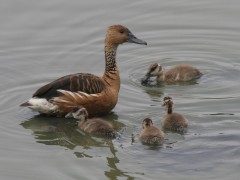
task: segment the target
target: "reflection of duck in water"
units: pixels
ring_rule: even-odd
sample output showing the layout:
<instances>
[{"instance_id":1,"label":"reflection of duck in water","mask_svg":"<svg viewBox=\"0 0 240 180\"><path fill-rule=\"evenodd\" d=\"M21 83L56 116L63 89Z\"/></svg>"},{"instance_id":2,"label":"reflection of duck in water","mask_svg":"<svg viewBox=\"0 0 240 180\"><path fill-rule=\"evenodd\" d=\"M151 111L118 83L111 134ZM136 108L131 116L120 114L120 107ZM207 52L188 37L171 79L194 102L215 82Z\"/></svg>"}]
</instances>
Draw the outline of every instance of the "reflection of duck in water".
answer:
<instances>
[{"instance_id":1,"label":"reflection of duck in water","mask_svg":"<svg viewBox=\"0 0 240 180\"><path fill-rule=\"evenodd\" d=\"M86 138L85 139L83 135L76 131L76 120L72 119L66 121L66 119L60 118L51 118L43 116L38 115L28 120L26 120L20 124L23 127L32 131L32 133L31 133L36 140L37 143L41 143L47 145L55 145L67 147L67 148L72 149L79 145L94 145L99 146L99 143L94 140L95 139Z\"/></svg>"},{"instance_id":2,"label":"reflection of duck in water","mask_svg":"<svg viewBox=\"0 0 240 180\"><path fill-rule=\"evenodd\" d=\"M173 105L172 98L170 97L164 97L164 102L163 106L167 107L166 108L166 113L163 118L162 121L162 126L164 129L179 132L184 132L188 126L188 121L185 117L178 113L174 112L173 111Z\"/></svg>"},{"instance_id":3,"label":"reflection of duck in water","mask_svg":"<svg viewBox=\"0 0 240 180\"><path fill-rule=\"evenodd\" d=\"M151 119L147 118L143 120L143 129L140 134L139 137L142 142L146 144L154 145L155 144L159 144L163 141L164 135L164 133L158 128L153 126L153 123Z\"/></svg>"},{"instance_id":4,"label":"reflection of duck in water","mask_svg":"<svg viewBox=\"0 0 240 180\"><path fill-rule=\"evenodd\" d=\"M112 124L99 118L88 118L88 111L83 107L78 107L73 110L73 112L69 112L71 113L67 114L67 117L73 117L76 119L80 120L78 125L81 130L90 134L97 135L101 135L109 137L114 137L116 136L116 132L113 127Z\"/></svg>"},{"instance_id":5,"label":"reflection of duck in water","mask_svg":"<svg viewBox=\"0 0 240 180\"><path fill-rule=\"evenodd\" d=\"M42 87L36 91L31 99L20 105L28 107L33 110L45 114L57 116L63 116L72 111L74 107L79 106L84 106L88 111L90 115L101 114L105 114L111 111L115 106L117 102L120 85L120 79L119 72L116 61L116 56L118 45L126 42L146 45L147 43L137 38L133 35L129 29L121 25L114 25L109 27L105 40L105 71L102 77L87 73L78 73L65 76L58 79Z\"/></svg>"},{"instance_id":6,"label":"reflection of duck in water","mask_svg":"<svg viewBox=\"0 0 240 180\"><path fill-rule=\"evenodd\" d=\"M156 80L159 82L167 82L171 83L176 82L184 82L194 80L200 78L202 75L202 73L196 68L190 65L186 64L180 64L173 67L165 71L161 65L162 64L155 63L151 65L150 66L148 71L142 80L143 85L144 84L148 83L149 78L155 76L156 76Z\"/></svg>"}]
</instances>

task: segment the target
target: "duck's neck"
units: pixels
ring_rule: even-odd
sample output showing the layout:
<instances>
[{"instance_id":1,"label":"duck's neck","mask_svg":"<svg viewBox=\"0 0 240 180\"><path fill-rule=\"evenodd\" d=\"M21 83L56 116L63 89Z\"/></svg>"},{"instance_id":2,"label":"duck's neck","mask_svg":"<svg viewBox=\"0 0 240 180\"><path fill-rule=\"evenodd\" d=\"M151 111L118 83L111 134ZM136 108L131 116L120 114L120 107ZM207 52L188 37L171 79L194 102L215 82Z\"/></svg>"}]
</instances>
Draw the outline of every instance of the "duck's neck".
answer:
<instances>
[{"instance_id":1,"label":"duck's neck","mask_svg":"<svg viewBox=\"0 0 240 180\"><path fill-rule=\"evenodd\" d=\"M105 71L103 77L103 78L107 85L111 86L115 86L114 89L116 89L118 91L120 87L120 78L118 69L116 61L116 58L117 46L111 45L106 44L105 47Z\"/></svg>"},{"instance_id":2,"label":"duck's neck","mask_svg":"<svg viewBox=\"0 0 240 180\"><path fill-rule=\"evenodd\" d=\"M112 71L116 71L117 69L116 58L117 46L113 46L105 45L105 72L108 71L106 72Z\"/></svg>"}]
</instances>

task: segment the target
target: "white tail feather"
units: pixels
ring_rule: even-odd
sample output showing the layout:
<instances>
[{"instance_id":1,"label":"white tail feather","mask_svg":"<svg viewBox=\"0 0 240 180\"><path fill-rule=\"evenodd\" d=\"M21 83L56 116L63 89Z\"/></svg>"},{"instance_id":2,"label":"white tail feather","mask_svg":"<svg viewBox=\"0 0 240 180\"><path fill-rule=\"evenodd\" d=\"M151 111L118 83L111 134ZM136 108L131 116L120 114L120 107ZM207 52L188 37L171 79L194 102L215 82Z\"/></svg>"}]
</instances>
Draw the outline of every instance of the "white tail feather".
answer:
<instances>
[{"instance_id":1,"label":"white tail feather","mask_svg":"<svg viewBox=\"0 0 240 180\"><path fill-rule=\"evenodd\" d=\"M34 111L37 111L41 113L47 114L55 112L58 110L58 107L49 102L44 98L33 98L29 99L28 103L31 105L27 106Z\"/></svg>"}]
</instances>

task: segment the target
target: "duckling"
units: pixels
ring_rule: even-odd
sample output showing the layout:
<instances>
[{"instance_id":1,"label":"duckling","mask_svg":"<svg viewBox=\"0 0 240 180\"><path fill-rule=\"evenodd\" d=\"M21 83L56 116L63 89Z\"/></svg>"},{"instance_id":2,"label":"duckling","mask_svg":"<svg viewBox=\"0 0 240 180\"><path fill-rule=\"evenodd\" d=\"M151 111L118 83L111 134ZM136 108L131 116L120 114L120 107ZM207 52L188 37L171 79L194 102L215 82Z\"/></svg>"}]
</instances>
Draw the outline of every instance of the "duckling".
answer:
<instances>
[{"instance_id":1,"label":"duckling","mask_svg":"<svg viewBox=\"0 0 240 180\"><path fill-rule=\"evenodd\" d=\"M143 143L152 145L156 144L160 144L163 141L164 137L164 133L158 128L154 126L153 127L153 123L151 119L149 118L145 118L143 121L142 126L143 124L143 128L139 136L140 139Z\"/></svg>"},{"instance_id":2,"label":"duckling","mask_svg":"<svg viewBox=\"0 0 240 180\"><path fill-rule=\"evenodd\" d=\"M149 78L153 76L156 76L156 80L159 82L163 82L161 81L167 82L171 82L169 83L176 82L184 82L189 81L200 78L202 75L202 73L196 68L190 65L186 64L180 64L173 67L165 71L161 65L162 64L155 63L151 65L150 66L148 71L142 80L142 83L147 83Z\"/></svg>"},{"instance_id":3,"label":"duckling","mask_svg":"<svg viewBox=\"0 0 240 180\"><path fill-rule=\"evenodd\" d=\"M174 112L173 111L173 105L172 98L168 96L166 97L164 97L164 102L163 106L167 107L166 108L166 113L163 118L161 122L164 129L179 132L181 133L185 132L185 131L188 126L188 120L182 115L178 113Z\"/></svg>"},{"instance_id":4,"label":"duckling","mask_svg":"<svg viewBox=\"0 0 240 180\"><path fill-rule=\"evenodd\" d=\"M105 70L103 76L100 77L92 74L86 73L79 73L67 75L60 78L38 89L28 101L20 105L27 107L42 114L61 117L72 111L74 107L79 106L84 106L87 110L90 116L93 115L100 115L105 114L111 111L115 106L118 100L118 95L120 87L120 77L119 72L116 61L116 54L118 46L119 45L125 42L132 43L148 45L145 41L141 40L134 36L128 28L121 25L114 25L109 27L106 35L105 42Z\"/></svg>"},{"instance_id":5,"label":"duckling","mask_svg":"<svg viewBox=\"0 0 240 180\"><path fill-rule=\"evenodd\" d=\"M72 117L76 119L80 120L78 124L79 128L83 131L93 135L98 135L102 136L111 137L113 138L116 137L116 133L117 134L112 125L112 124L99 118L93 118L89 119L88 116L88 112L86 108L82 107L75 107L72 112L69 112L66 116L67 118Z\"/></svg>"}]
</instances>

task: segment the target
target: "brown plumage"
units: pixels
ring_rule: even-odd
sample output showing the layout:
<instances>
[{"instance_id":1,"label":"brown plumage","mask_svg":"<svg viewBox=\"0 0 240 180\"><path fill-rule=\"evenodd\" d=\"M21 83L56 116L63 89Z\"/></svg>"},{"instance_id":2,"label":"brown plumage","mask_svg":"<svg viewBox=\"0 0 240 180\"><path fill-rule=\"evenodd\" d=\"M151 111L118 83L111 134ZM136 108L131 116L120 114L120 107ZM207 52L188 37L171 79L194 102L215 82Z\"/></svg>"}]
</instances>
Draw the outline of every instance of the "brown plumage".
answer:
<instances>
[{"instance_id":1,"label":"brown plumage","mask_svg":"<svg viewBox=\"0 0 240 180\"><path fill-rule=\"evenodd\" d=\"M113 127L112 124L102 119L98 118L88 118L88 113L85 107L78 107L73 109L73 112L68 113L67 117L73 117L76 119L80 120L78 125L81 130L88 133L93 135L97 135L109 137L114 137L116 136L116 132Z\"/></svg>"},{"instance_id":2,"label":"brown plumage","mask_svg":"<svg viewBox=\"0 0 240 180\"><path fill-rule=\"evenodd\" d=\"M162 64L155 63L151 65L150 65L149 69L144 78L143 81L144 82L146 83L151 76L156 76L156 80L160 82L164 81L165 82L184 82L194 80L200 78L202 75L202 73L196 68L190 65L186 64L180 64L170 68L171 69L166 70L165 71L161 65Z\"/></svg>"},{"instance_id":3,"label":"brown plumage","mask_svg":"<svg viewBox=\"0 0 240 180\"><path fill-rule=\"evenodd\" d=\"M164 137L164 133L158 128L153 126L153 123L151 119L147 118L143 120L143 128L141 132L140 133L139 137L142 142L142 143L147 144L153 145L155 144L159 144L163 141Z\"/></svg>"},{"instance_id":4,"label":"brown plumage","mask_svg":"<svg viewBox=\"0 0 240 180\"><path fill-rule=\"evenodd\" d=\"M147 43L137 38L125 27L121 25L114 25L109 27L106 37L105 42L105 71L102 77L97 76L92 74L84 73L80 73L68 75L58 79L42 87L35 92L30 100L22 104L21 106L26 106L30 108L35 111L45 114L55 115L58 116L62 116L72 111L74 107L79 106L84 106L88 111L90 115L103 114L107 113L112 110L115 106L118 100L118 95L120 87L120 80L119 71L116 62L116 53L118 45L126 42L140 44L147 44Z\"/></svg>"},{"instance_id":5,"label":"brown plumage","mask_svg":"<svg viewBox=\"0 0 240 180\"><path fill-rule=\"evenodd\" d=\"M182 115L178 113L174 112L173 111L173 105L172 98L170 97L164 97L164 102L163 106L167 107L166 108L166 113L163 118L161 122L162 123L162 127L167 130L179 132L185 132L187 127L188 127L188 120Z\"/></svg>"}]
</instances>

